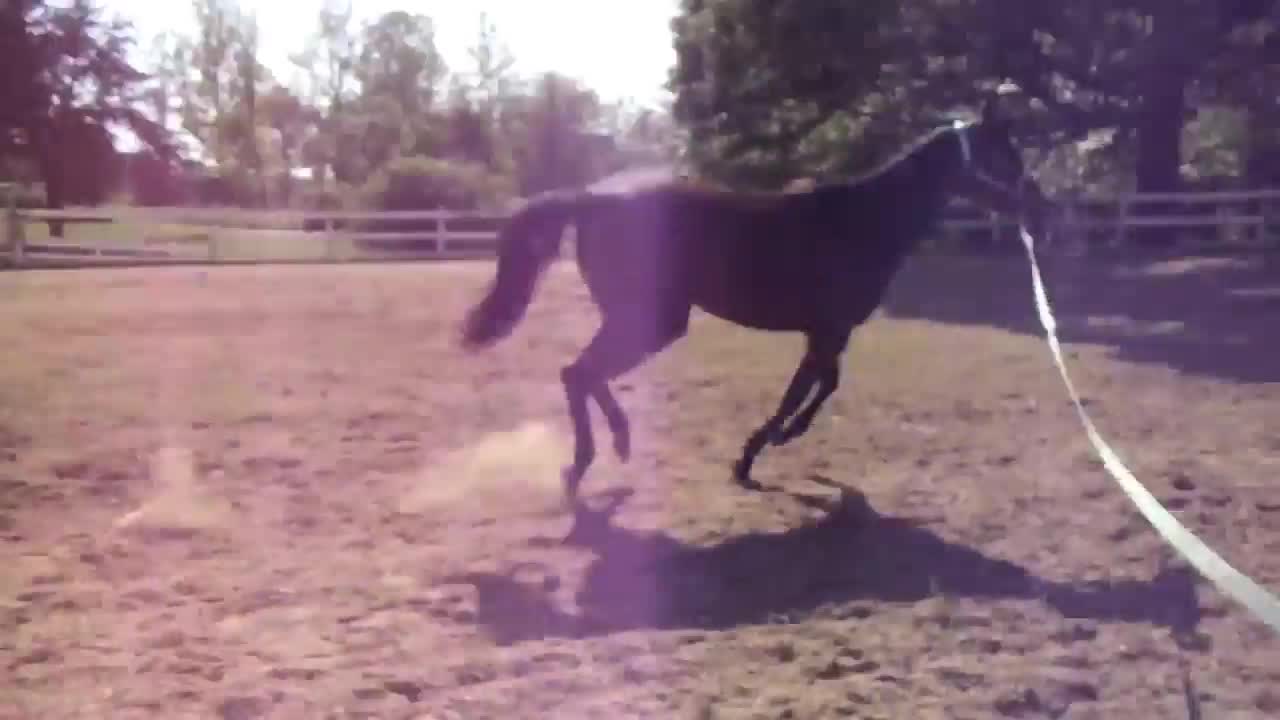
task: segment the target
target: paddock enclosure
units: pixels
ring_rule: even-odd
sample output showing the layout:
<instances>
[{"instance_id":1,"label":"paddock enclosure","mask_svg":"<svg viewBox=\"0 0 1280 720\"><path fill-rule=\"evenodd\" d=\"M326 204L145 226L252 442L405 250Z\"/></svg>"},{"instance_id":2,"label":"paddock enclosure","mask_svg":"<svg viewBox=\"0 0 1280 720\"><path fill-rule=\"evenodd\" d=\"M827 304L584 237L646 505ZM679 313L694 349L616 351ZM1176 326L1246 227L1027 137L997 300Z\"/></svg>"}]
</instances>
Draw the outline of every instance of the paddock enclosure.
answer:
<instances>
[{"instance_id":1,"label":"paddock enclosure","mask_svg":"<svg viewBox=\"0 0 1280 720\"><path fill-rule=\"evenodd\" d=\"M805 438L763 454L753 474L769 491L746 493L729 474L745 435L772 412L801 351L801 337L745 331L697 312L688 337L614 385L634 422L634 458L623 466L603 447L582 491L597 513L577 543L560 543L570 527L558 481L570 444L559 375L598 323L574 266L557 262L516 334L490 351L469 357L456 348L457 323L491 277L492 263L124 268L0 273L0 660L0 718L1070 718L1280 717L1280 639L1188 568L1133 509L1093 456L1038 330L1025 258L1010 256L919 256L908 263L879 314L853 336L841 387ZM1106 260L1055 256L1044 263L1071 369L1100 428L1140 478L1177 516L1236 566L1273 590L1280 589L1280 351L1280 270L1255 259Z\"/></svg>"}]
</instances>

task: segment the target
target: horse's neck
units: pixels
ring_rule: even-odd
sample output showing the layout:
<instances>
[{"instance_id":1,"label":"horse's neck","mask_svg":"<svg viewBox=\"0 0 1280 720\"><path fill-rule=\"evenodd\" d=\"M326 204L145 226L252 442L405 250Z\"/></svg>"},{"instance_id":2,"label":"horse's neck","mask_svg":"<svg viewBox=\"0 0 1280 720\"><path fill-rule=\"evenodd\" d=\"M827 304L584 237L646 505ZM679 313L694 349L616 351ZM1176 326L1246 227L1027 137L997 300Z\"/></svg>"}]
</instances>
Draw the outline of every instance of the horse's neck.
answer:
<instances>
[{"instance_id":1,"label":"horse's neck","mask_svg":"<svg viewBox=\"0 0 1280 720\"><path fill-rule=\"evenodd\" d=\"M954 181L957 174L963 171L963 163L954 133L946 132L937 137L904 162L903 172L895 179L893 192L899 193L899 203L915 208L915 212L932 217L939 215L944 209L948 201L948 189Z\"/></svg>"},{"instance_id":2,"label":"horse's neck","mask_svg":"<svg viewBox=\"0 0 1280 720\"><path fill-rule=\"evenodd\" d=\"M961 154L959 145L953 131L941 132L904 159L899 167L903 171L899 174L907 182L916 184L921 190L939 190L947 184L953 174L961 169Z\"/></svg>"},{"instance_id":3,"label":"horse's neck","mask_svg":"<svg viewBox=\"0 0 1280 720\"><path fill-rule=\"evenodd\" d=\"M963 168L955 138L949 133L942 133L906 156L876 182L870 196L865 199L862 212L887 213L878 242L883 243L888 255L900 260L914 250L922 235L930 230L941 216L948 200L947 187ZM865 215L857 211L848 217L851 231L856 232L857 226L865 223Z\"/></svg>"}]
</instances>

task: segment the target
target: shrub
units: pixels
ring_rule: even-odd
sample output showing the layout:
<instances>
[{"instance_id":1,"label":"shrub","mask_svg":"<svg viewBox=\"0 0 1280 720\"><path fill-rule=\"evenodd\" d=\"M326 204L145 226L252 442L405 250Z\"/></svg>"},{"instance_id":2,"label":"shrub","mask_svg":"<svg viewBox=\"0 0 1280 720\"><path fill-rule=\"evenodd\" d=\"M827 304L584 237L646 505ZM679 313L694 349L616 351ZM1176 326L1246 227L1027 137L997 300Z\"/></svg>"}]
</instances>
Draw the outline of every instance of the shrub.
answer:
<instances>
[{"instance_id":1,"label":"shrub","mask_svg":"<svg viewBox=\"0 0 1280 720\"><path fill-rule=\"evenodd\" d=\"M16 204L19 209L34 209L45 208L47 204L43 183L28 184L16 183L0 183L0 200L3 204L3 208L7 210L16 192Z\"/></svg>"},{"instance_id":2,"label":"shrub","mask_svg":"<svg viewBox=\"0 0 1280 720\"><path fill-rule=\"evenodd\" d=\"M510 181L489 172L485 167L472 163L416 156L395 158L373 176L364 186L364 202L369 208L388 211L445 209L452 210L471 210L497 206L512 194Z\"/></svg>"},{"instance_id":3,"label":"shrub","mask_svg":"<svg viewBox=\"0 0 1280 720\"><path fill-rule=\"evenodd\" d=\"M187 199L186 187L187 179L175 164L153 152L142 151L129 158L126 165L126 172L128 187L133 203L142 206L176 206L185 203Z\"/></svg>"},{"instance_id":4,"label":"shrub","mask_svg":"<svg viewBox=\"0 0 1280 720\"><path fill-rule=\"evenodd\" d=\"M313 184L305 187L298 196L298 203L303 210L316 211L328 210L333 211L349 209L358 205L357 191L350 186L339 184L327 184L319 187ZM320 218L304 217L303 228L306 232L325 231L325 221ZM343 229L348 223L343 220L334 220L330 224L333 229Z\"/></svg>"},{"instance_id":5,"label":"shrub","mask_svg":"<svg viewBox=\"0 0 1280 720\"><path fill-rule=\"evenodd\" d=\"M386 211L441 210L461 211L497 209L513 195L511 180L490 172L485 166L458 160L449 161L419 156L395 158L369 180L362 189L362 205L370 209ZM360 223L361 229L371 232L424 232L422 240L391 239L363 242L369 249L407 248L432 245L434 241L428 236L436 230L434 221L412 220L381 220ZM452 223L455 227L462 221Z\"/></svg>"}]
</instances>

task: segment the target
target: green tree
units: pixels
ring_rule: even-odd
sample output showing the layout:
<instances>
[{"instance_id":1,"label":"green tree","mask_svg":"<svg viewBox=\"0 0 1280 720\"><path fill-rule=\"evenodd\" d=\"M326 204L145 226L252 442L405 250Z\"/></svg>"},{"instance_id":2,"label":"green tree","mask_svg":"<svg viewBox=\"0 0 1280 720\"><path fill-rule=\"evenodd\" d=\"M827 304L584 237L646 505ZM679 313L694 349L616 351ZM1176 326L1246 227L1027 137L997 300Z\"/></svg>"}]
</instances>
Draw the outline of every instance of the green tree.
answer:
<instances>
[{"instance_id":1,"label":"green tree","mask_svg":"<svg viewBox=\"0 0 1280 720\"><path fill-rule=\"evenodd\" d=\"M616 141L617 163L623 166L647 166L679 164L682 160L682 150L686 139L674 122L669 108L639 107L626 103L618 103L606 108L605 128Z\"/></svg>"},{"instance_id":2,"label":"green tree","mask_svg":"<svg viewBox=\"0 0 1280 720\"><path fill-rule=\"evenodd\" d=\"M618 156L612 137L601 130L602 107L596 94L565 77L554 73L546 73L539 78L532 93L523 104L524 136L518 140L517 167L521 190L528 194L559 188L582 186L613 170Z\"/></svg>"},{"instance_id":3,"label":"green tree","mask_svg":"<svg viewBox=\"0 0 1280 720\"><path fill-rule=\"evenodd\" d=\"M256 17L252 15L241 15L238 19L238 40L234 54L236 106L232 126L228 128L229 140L239 151L240 157L236 167L245 179L243 183L249 190L251 204L258 205L266 202L267 190L259 139L259 124L261 120L258 101L259 92L267 72L258 59L259 51L259 35Z\"/></svg>"},{"instance_id":4,"label":"green tree","mask_svg":"<svg viewBox=\"0 0 1280 720\"><path fill-rule=\"evenodd\" d=\"M343 177L352 182L363 182L395 157L423 152L435 144L437 118L434 113L447 67L435 46L433 25L429 17L394 11L380 17L365 27L361 35L352 74L358 88L346 107L345 114L334 127L336 147L343 151L339 159Z\"/></svg>"},{"instance_id":5,"label":"green tree","mask_svg":"<svg viewBox=\"0 0 1280 720\"><path fill-rule=\"evenodd\" d=\"M236 52L238 11L228 0L192 0L196 23L196 36L185 40L181 50L187 60L188 70L181 98L181 112L183 127L200 145L206 161L219 168L226 167L236 151L225 135L232 124L234 101L232 86L235 75L234 57Z\"/></svg>"},{"instance_id":6,"label":"green tree","mask_svg":"<svg viewBox=\"0 0 1280 720\"><path fill-rule=\"evenodd\" d=\"M364 187L365 203L378 209L395 211L406 210L439 209L468 210L496 207L510 197L512 188L506 180L490 172L486 167L471 163L422 157L397 157L375 173Z\"/></svg>"},{"instance_id":7,"label":"green tree","mask_svg":"<svg viewBox=\"0 0 1280 720\"><path fill-rule=\"evenodd\" d=\"M1263 0L1228 0L1225 11L1232 28L1226 40L1230 49L1209 65L1191 92L1193 104L1235 109L1242 111L1244 127L1240 132L1241 146L1237 149L1244 157L1244 173L1250 185L1280 185L1280 90L1280 3Z\"/></svg>"},{"instance_id":8,"label":"green tree","mask_svg":"<svg viewBox=\"0 0 1280 720\"><path fill-rule=\"evenodd\" d=\"M395 99L403 113L412 118L432 110L447 71L446 65L436 46L433 22L428 16L393 10L364 27L357 61L353 70L354 77L359 84L361 96Z\"/></svg>"},{"instance_id":9,"label":"green tree","mask_svg":"<svg viewBox=\"0 0 1280 720\"><path fill-rule=\"evenodd\" d=\"M1028 98L1041 103L1048 126L1078 137L1095 128L1115 128L1117 143L1132 146L1134 185L1140 191L1158 192L1179 188L1184 128L1195 117L1192 102L1198 87L1213 86L1224 80L1220 68L1255 64L1258 56L1232 38L1239 30L1259 21L1274 2L1254 0L1088 0L1065 5L1002 2L972 2L967 22L960 16L962 27L990 27L976 50L980 72L990 78L1012 80Z\"/></svg>"},{"instance_id":10,"label":"green tree","mask_svg":"<svg viewBox=\"0 0 1280 720\"><path fill-rule=\"evenodd\" d=\"M778 186L795 174L819 172L819 166L852 152L853 144L842 138L872 109L883 63L893 55L888 29L898 18L897 2L883 0L852 3L834 0L682 0L680 13L672 22L677 60L669 85L676 95L673 116L689 132L689 158L699 170L712 176L749 185ZM840 139L824 143L833 130ZM838 166L857 162L834 160Z\"/></svg>"},{"instance_id":11,"label":"green tree","mask_svg":"<svg viewBox=\"0 0 1280 720\"><path fill-rule=\"evenodd\" d=\"M1024 116L1025 140L1047 147L1083 140L1100 131L1108 131L1111 157L1132 159L1132 185L1143 191L1177 188L1184 132L1195 88L1222 83L1221 66L1257 65L1257 54L1237 38L1276 10L1271 0L1086 0L1059 4L1001 0L913 0L848 3L835 0L685 0L674 23L678 63L670 84L676 95L675 117L690 131L690 156L705 171L741 182L776 184L799 172L825 173L867 166L950 108L975 102L1001 85L1018 91L1009 98L1012 111Z\"/></svg>"},{"instance_id":12,"label":"green tree","mask_svg":"<svg viewBox=\"0 0 1280 720\"><path fill-rule=\"evenodd\" d=\"M195 143L206 174L214 177L207 184L221 198L232 198L235 203L259 205L267 201L268 191L262 148L265 136L270 134L259 107L259 98L271 85L271 76L260 60L259 31L255 15L243 12L234 0L192 0L196 31L193 37L178 38L172 45L158 39L153 55L152 97L158 111L175 96L182 128Z\"/></svg>"},{"instance_id":13,"label":"green tree","mask_svg":"<svg viewBox=\"0 0 1280 720\"><path fill-rule=\"evenodd\" d=\"M274 134L274 145L278 160L277 174L278 178L276 191L280 205L289 206L294 197L294 172L302 163L302 151L304 144L315 132L319 117L318 110L303 103L301 99L288 88L278 85L272 87L262 99L261 108L263 118Z\"/></svg>"},{"instance_id":14,"label":"green tree","mask_svg":"<svg viewBox=\"0 0 1280 720\"><path fill-rule=\"evenodd\" d=\"M112 141L112 130L128 129L158 152L171 153L164 129L140 111L145 76L131 65L126 57L134 41L130 24L118 19L106 20L99 8L87 0L78 0L66 6L53 6L39 0L12 0L0 6L0 35L5 47L4 69L0 71L0 96L5 98L0 114L0 151L25 159L40 172L49 206L59 208L70 202L101 202L120 172ZM62 235L61 223L51 223L51 233Z\"/></svg>"},{"instance_id":15,"label":"green tree","mask_svg":"<svg viewBox=\"0 0 1280 720\"><path fill-rule=\"evenodd\" d=\"M514 59L498 35L496 26L485 13L481 13L476 37L468 52L472 66L466 71L455 73L452 79L447 108L444 114L446 154L461 161L483 165L493 172L506 175L515 172L514 144L523 127L522 100L518 82L512 71Z\"/></svg>"},{"instance_id":16,"label":"green tree","mask_svg":"<svg viewBox=\"0 0 1280 720\"><path fill-rule=\"evenodd\" d=\"M355 93L354 71L358 55L357 37L352 29L352 6L349 0L343 5L340 0L326 0L319 12L316 31L304 51L292 59L295 65L305 72L306 88L301 94L306 103L315 107L321 115L317 133L303 146L303 153L322 186L330 176L338 183L349 185L358 179L354 175L354 164L348 159L354 151L352 136L347 130L349 104Z\"/></svg>"}]
</instances>

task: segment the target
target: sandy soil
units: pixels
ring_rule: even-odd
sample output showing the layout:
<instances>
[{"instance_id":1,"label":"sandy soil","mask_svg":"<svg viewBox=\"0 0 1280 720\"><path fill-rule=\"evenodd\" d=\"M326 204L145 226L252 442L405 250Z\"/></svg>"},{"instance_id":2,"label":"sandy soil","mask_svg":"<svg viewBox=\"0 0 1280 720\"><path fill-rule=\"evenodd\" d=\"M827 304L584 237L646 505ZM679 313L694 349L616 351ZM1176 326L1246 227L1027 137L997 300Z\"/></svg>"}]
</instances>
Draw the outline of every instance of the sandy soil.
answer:
<instances>
[{"instance_id":1,"label":"sandy soil","mask_svg":"<svg viewBox=\"0 0 1280 720\"><path fill-rule=\"evenodd\" d=\"M1035 327L1025 266L1016 258L918 261L903 277L886 309L854 337L842 386L808 437L762 456L755 474L769 492L749 493L730 484L729 468L745 435L772 411L802 347L798 337L752 333L700 315L687 339L618 385L635 425L636 456L624 466L604 452L584 486L597 513L564 545L571 521L561 506L557 474L569 451L558 372L590 335L597 321L572 268L556 268L519 333L487 354L466 358L453 346L456 320L488 279L488 265L98 270L1 274L0 369L0 718L983 718L1280 717L1280 639L1192 573L1142 520L1095 462ZM1064 261L1049 268L1070 344L1072 369L1100 426L1140 476L1184 521L1245 572L1280 591L1280 422L1280 366L1274 332L1280 274L1187 265Z\"/></svg>"}]
</instances>

